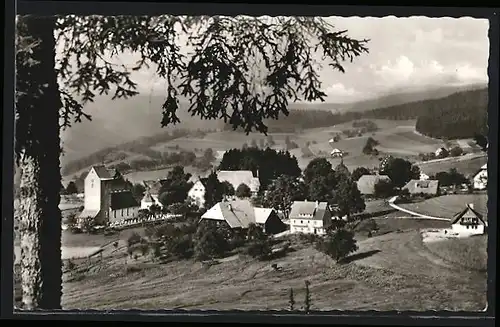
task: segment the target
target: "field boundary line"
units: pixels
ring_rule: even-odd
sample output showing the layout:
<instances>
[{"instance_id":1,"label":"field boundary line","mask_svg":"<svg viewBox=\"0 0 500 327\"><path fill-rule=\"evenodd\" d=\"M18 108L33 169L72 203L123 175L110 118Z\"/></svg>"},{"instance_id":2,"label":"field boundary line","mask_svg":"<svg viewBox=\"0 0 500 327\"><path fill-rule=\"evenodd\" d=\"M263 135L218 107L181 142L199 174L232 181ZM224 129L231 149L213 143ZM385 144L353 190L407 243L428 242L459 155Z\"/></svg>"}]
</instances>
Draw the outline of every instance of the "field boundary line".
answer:
<instances>
[{"instance_id":1,"label":"field boundary line","mask_svg":"<svg viewBox=\"0 0 500 327\"><path fill-rule=\"evenodd\" d=\"M442 218L425 215L409 210L403 208L395 204L394 205L395 200L399 197L395 196L388 201L388 202L390 206L399 211L410 214L410 215L415 216L426 219L435 220L446 221L450 221L450 220L446 218Z\"/></svg>"}]
</instances>

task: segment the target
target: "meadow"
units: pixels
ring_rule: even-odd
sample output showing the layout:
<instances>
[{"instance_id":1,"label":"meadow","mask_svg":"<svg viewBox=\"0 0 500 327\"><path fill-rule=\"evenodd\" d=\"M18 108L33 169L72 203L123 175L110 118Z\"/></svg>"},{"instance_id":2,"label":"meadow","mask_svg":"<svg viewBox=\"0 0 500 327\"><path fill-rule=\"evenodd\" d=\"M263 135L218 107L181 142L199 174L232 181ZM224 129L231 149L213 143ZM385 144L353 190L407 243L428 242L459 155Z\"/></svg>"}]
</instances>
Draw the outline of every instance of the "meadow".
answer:
<instances>
[{"instance_id":1,"label":"meadow","mask_svg":"<svg viewBox=\"0 0 500 327\"><path fill-rule=\"evenodd\" d=\"M402 208L425 215L443 218L452 218L457 213L465 208L466 204L470 203L474 203L474 209L476 210L484 216L487 217L487 205L488 195L484 192L479 194L461 194L445 195L425 200L421 202L402 204L397 204Z\"/></svg>"},{"instance_id":2,"label":"meadow","mask_svg":"<svg viewBox=\"0 0 500 327\"><path fill-rule=\"evenodd\" d=\"M466 271L460 266L444 261L425 247L420 238L419 228L436 228L441 222L407 219L376 218L379 228L387 230L383 235L367 238L360 238L358 251L350 257L347 264L338 264L306 243L292 242L295 250L285 257L268 262L259 261L243 256L231 256L216 266L205 267L191 260L183 260L162 265L141 260L126 258L126 253L117 253L93 264L81 278L66 281L63 286L63 309L145 309L286 310L288 306L288 292L293 288L298 308L302 305L305 279L310 282L312 310L463 310L478 311L484 309L486 302L486 275L477 271ZM283 268L278 272L270 268L273 262Z\"/></svg>"},{"instance_id":3,"label":"meadow","mask_svg":"<svg viewBox=\"0 0 500 327\"><path fill-rule=\"evenodd\" d=\"M380 157L390 155L417 162L419 154L433 152L438 148L444 145L443 141L427 137L415 132L415 120L401 121L374 119L375 124L380 128L376 131L359 136L348 138L343 135L337 143L329 143L330 139L336 134L346 130L353 129L351 122L328 127L307 129L297 133L269 133L275 143L273 149L280 150L285 149L285 139L287 138L299 146L295 149L291 149L290 153L296 157L300 168L304 169L311 160L316 157L326 158L335 166L340 163L340 159L330 157L330 153L334 147L346 152L343 160L344 164L352 170L360 166L371 168L378 166ZM234 148L240 148L245 144L250 145L253 139L259 146L263 140L267 143L267 136L259 133L252 133L248 134L232 131L219 131L206 134L201 137L184 137L157 144L150 148L156 151L162 152L183 151L194 151L199 157L207 148L216 151L224 151ZM457 158L450 158L439 162L417 163L425 173L429 174L455 167L461 172L470 173L475 172L480 166L486 162L484 155L479 154ZM163 178L170 168L156 170L132 172L126 175L131 181L138 182L148 179ZM376 147L380 152L379 156L366 155L361 152L369 137L373 138L380 143ZM122 161L129 162L134 159L147 158L142 155L134 153L125 153L129 156ZM193 167L185 167L185 169L194 175L205 175ZM304 156L304 150L307 146L313 156ZM65 177L63 182L67 183L75 174ZM120 160L111 162L116 165ZM462 143L467 141L461 139Z\"/></svg>"}]
</instances>

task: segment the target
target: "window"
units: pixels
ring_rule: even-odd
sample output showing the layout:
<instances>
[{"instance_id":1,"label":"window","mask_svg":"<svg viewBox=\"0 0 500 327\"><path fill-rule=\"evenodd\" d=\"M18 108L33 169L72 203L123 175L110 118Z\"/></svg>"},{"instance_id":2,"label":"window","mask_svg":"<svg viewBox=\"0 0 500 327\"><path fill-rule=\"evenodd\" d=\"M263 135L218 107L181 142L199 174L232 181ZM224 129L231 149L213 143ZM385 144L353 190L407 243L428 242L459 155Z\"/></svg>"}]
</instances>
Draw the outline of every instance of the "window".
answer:
<instances>
[{"instance_id":1,"label":"window","mask_svg":"<svg viewBox=\"0 0 500 327\"><path fill-rule=\"evenodd\" d=\"M301 220L300 223L303 224L303 220Z\"/></svg>"},{"instance_id":2,"label":"window","mask_svg":"<svg viewBox=\"0 0 500 327\"><path fill-rule=\"evenodd\" d=\"M115 219L116 217L116 209L114 212L113 210L113 215Z\"/></svg>"}]
</instances>

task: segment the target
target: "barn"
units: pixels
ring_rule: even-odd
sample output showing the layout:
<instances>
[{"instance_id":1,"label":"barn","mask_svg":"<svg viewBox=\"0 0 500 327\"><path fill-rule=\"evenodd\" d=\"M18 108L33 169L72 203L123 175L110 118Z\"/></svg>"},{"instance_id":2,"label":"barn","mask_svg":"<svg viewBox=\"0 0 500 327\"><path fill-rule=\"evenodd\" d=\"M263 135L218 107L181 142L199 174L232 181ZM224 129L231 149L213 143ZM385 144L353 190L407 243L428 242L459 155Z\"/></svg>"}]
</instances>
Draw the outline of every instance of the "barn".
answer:
<instances>
[{"instance_id":1,"label":"barn","mask_svg":"<svg viewBox=\"0 0 500 327\"><path fill-rule=\"evenodd\" d=\"M255 224L261 227L266 234L276 234L284 231L288 228L281 220L275 210L270 208L264 208L254 207L249 200L236 199L238 200L223 201L219 202L202 215L201 220L225 221L231 229L247 229L250 224Z\"/></svg>"}]
</instances>

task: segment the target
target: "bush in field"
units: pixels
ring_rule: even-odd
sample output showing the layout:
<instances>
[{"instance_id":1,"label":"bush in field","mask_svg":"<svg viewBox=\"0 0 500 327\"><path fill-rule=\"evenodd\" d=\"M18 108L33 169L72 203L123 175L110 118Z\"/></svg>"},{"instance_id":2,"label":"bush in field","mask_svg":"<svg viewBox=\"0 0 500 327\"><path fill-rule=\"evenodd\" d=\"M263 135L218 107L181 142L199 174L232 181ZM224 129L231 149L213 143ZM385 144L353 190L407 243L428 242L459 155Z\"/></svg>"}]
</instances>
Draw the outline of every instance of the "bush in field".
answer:
<instances>
[{"instance_id":1,"label":"bush in field","mask_svg":"<svg viewBox=\"0 0 500 327\"><path fill-rule=\"evenodd\" d=\"M460 156L464 153L463 149L459 146L457 146L453 147L450 151L450 155L454 157Z\"/></svg>"},{"instance_id":2,"label":"bush in field","mask_svg":"<svg viewBox=\"0 0 500 327\"><path fill-rule=\"evenodd\" d=\"M140 243L142 239L140 235L138 233L134 232L128 237L127 242L127 246L130 247L133 245Z\"/></svg>"},{"instance_id":3,"label":"bush in field","mask_svg":"<svg viewBox=\"0 0 500 327\"><path fill-rule=\"evenodd\" d=\"M357 251L358 247L354 238L354 233L345 229L337 229L339 230L329 231L324 239L320 239L316 244L316 248L320 251L324 253L332 258L339 263L351 253Z\"/></svg>"},{"instance_id":4,"label":"bush in field","mask_svg":"<svg viewBox=\"0 0 500 327\"><path fill-rule=\"evenodd\" d=\"M216 225L210 222L203 222L199 224L195 234L193 242L194 248L194 256L199 260L204 260L216 258L221 256L229 250L229 244L227 240L224 236L220 234Z\"/></svg>"}]
</instances>

